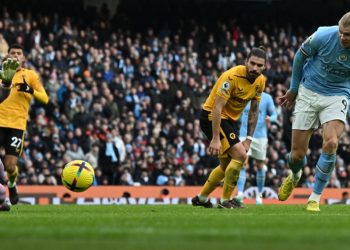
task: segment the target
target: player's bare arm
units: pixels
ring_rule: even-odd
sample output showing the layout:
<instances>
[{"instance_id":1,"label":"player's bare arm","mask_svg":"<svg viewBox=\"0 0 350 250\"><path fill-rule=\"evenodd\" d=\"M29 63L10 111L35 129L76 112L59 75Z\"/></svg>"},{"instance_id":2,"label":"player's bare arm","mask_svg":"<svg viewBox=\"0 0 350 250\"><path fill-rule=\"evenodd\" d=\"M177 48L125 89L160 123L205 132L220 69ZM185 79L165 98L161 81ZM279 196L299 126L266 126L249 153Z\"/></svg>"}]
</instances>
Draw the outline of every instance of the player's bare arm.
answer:
<instances>
[{"instance_id":1,"label":"player's bare arm","mask_svg":"<svg viewBox=\"0 0 350 250\"><path fill-rule=\"evenodd\" d=\"M297 51L297 52L293 60L293 65L290 88L286 93L286 94L279 98L279 100L280 104L288 109L290 109L294 107L295 103L295 101L298 91L302 75L303 67L305 61L309 55L302 48Z\"/></svg>"},{"instance_id":2,"label":"player's bare arm","mask_svg":"<svg viewBox=\"0 0 350 250\"><path fill-rule=\"evenodd\" d=\"M247 136L253 136L255 128L257 123L259 112L259 101L255 100L252 100L251 102L251 106L248 115L247 132Z\"/></svg>"},{"instance_id":3,"label":"player's bare arm","mask_svg":"<svg viewBox=\"0 0 350 250\"><path fill-rule=\"evenodd\" d=\"M258 119L259 111L259 101L255 100L252 100L251 102L251 106L248 114L247 131L247 139L243 142L243 146L244 146L246 150L248 150L250 146L251 141L251 137L253 136Z\"/></svg>"},{"instance_id":4,"label":"player's bare arm","mask_svg":"<svg viewBox=\"0 0 350 250\"><path fill-rule=\"evenodd\" d=\"M213 106L212 129L212 139L208 148L209 154L213 155L217 155L219 154L221 150L220 133L221 115L223 107L225 106L227 101L223 98L219 96L217 96L215 100L214 107Z\"/></svg>"},{"instance_id":5,"label":"player's bare arm","mask_svg":"<svg viewBox=\"0 0 350 250\"><path fill-rule=\"evenodd\" d=\"M288 90L283 96L279 98L279 102L281 106L288 108L286 109L290 109L293 108L295 104L296 96L297 94L293 92L290 90Z\"/></svg>"}]
</instances>

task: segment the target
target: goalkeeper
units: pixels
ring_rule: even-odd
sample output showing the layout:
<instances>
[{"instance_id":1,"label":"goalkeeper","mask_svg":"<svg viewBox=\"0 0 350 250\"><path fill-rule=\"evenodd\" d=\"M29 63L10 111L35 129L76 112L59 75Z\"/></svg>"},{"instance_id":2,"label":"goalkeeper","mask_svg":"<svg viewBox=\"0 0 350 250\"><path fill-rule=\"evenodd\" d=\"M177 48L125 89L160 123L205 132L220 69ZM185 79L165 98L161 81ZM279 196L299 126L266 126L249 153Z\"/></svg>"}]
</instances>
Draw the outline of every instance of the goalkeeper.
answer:
<instances>
[{"instance_id":1,"label":"goalkeeper","mask_svg":"<svg viewBox=\"0 0 350 250\"><path fill-rule=\"evenodd\" d=\"M24 135L26 128L30 104L33 98L41 103L48 104L48 95L43 87L38 74L34 71L23 67L26 59L25 57L23 48L19 45L10 45L7 57L3 65L3 71L1 72L2 84L2 90L0 106L0 146L3 146L5 150L4 164L8 179L8 184L10 200L11 204L17 204L19 200L16 185L16 180L18 173L17 161L22 152ZM15 66L17 66L15 72L14 71ZM12 73L13 78L10 77Z\"/></svg>"}]
</instances>

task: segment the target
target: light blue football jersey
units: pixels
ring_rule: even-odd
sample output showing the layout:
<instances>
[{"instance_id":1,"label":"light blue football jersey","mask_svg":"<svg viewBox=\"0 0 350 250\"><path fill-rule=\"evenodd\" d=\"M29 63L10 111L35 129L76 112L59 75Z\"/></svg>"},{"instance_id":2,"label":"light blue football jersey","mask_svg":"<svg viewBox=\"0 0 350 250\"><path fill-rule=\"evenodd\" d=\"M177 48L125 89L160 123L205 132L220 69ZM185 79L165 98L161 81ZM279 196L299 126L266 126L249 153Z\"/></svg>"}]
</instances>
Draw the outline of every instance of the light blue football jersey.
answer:
<instances>
[{"instance_id":1,"label":"light blue football jersey","mask_svg":"<svg viewBox=\"0 0 350 250\"><path fill-rule=\"evenodd\" d=\"M263 91L261 98L261 100L259 106L259 114L257 124L254 133L253 137L256 138L267 138L267 128L265 118L266 120L266 116L270 116L270 121L273 122L277 121L277 114L273 99L271 95L264 92ZM250 102L249 102L243 111L241 116L241 120L240 137L246 137L247 135L247 129L248 115L250 108Z\"/></svg>"},{"instance_id":2,"label":"light blue football jersey","mask_svg":"<svg viewBox=\"0 0 350 250\"><path fill-rule=\"evenodd\" d=\"M301 51L305 54L309 56L304 65L303 70L303 74L300 83L308 89L325 96L344 95L350 99L350 50L342 47L339 38L339 26L331 26L329 27L321 27L302 44Z\"/></svg>"}]
</instances>

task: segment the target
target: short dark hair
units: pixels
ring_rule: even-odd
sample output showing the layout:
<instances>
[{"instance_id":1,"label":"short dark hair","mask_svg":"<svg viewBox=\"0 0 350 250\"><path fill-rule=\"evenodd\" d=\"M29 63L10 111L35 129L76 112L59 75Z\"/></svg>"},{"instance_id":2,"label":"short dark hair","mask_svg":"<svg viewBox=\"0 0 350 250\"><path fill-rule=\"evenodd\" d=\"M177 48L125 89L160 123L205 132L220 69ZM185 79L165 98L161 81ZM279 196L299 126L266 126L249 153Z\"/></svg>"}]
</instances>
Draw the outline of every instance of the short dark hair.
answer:
<instances>
[{"instance_id":1,"label":"short dark hair","mask_svg":"<svg viewBox=\"0 0 350 250\"><path fill-rule=\"evenodd\" d=\"M258 46L260 47L256 47L252 48L248 55L247 59L248 59L252 56L254 56L265 59L265 62L267 58L266 57L266 48L263 46Z\"/></svg>"},{"instance_id":2,"label":"short dark hair","mask_svg":"<svg viewBox=\"0 0 350 250\"><path fill-rule=\"evenodd\" d=\"M10 45L10 46L8 50L8 54L9 53L11 49L21 49L24 53L24 49L22 45L18 44L14 44Z\"/></svg>"}]
</instances>

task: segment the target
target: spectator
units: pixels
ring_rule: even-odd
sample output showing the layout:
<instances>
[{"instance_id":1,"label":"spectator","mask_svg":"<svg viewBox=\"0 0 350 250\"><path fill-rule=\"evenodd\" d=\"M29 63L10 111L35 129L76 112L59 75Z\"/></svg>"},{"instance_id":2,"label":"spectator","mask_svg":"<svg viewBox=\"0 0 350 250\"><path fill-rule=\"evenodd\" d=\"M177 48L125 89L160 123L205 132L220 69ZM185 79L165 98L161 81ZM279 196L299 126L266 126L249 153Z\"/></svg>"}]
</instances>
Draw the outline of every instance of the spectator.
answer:
<instances>
[{"instance_id":1,"label":"spectator","mask_svg":"<svg viewBox=\"0 0 350 250\"><path fill-rule=\"evenodd\" d=\"M99 163L98 163L101 168L104 175L108 176L109 180L108 183L115 185L118 183L118 178L121 176L118 176L118 168L120 164L120 158L118 150L115 145L113 141L113 138L111 134L107 134L106 139L107 140L103 142L102 146L99 151ZM128 180L124 180L122 181L127 181L128 183Z\"/></svg>"},{"instance_id":2,"label":"spectator","mask_svg":"<svg viewBox=\"0 0 350 250\"><path fill-rule=\"evenodd\" d=\"M79 160L84 159L84 153L82 149L78 144L78 141L74 140L69 145L71 146L67 149L66 154L71 160Z\"/></svg>"},{"instance_id":3,"label":"spectator","mask_svg":"<svg viewBox=\"0 0 350 250\"><path fill-rule=\"evenodd\" d=\"M7 44L19 40L23 43L27 53L27 67L36 69L42 77L42 81L51 101L47 107L34 102L31 113L24 154L39 171L34 173L21 162L19 167L24 170L27 184L35 183L42 170L40 165L46 161L53 174L56 167L62 167L74 155L72 141L76 140L83 152L79 154L80 159L87 159L95 168L98 185L120 183L122 171L120 165L127 164L131 176L142 185L155 185L159 170L174 164L175 184L183 185L197 185L201 171L206 175L217 163L207 155L205 140L199 128L198 113L219 72L226 68L240 64L253 45L264 44L267 48L267 80L266 91L274 97L275 102L288 89L292 58L301 41L310 35L307 24L300 27L284 22L277 26L271 21L251 19L240 23L240 14L230 8L230 15L223 11L223 20L210 25L198 18L203 12L210 15L208 3L203 2L191 22L185 17L165 33L154 26L143 33L128 25L140 21L145 26L148 21L143 18L118 22L118 29L114 29L114 18L119 21L121 16L131 18L126 9L120 8L115 16L104 17L104 28L91 24L99 22L99 13L86 23L81 16L64 19L71 14L65 13L47 13L44 22L35 15L26 15L26 21L19 21L15 14L3 8L3 19L0 23L0 33ZM277 106L280 126L274 124L269 128L268 167L267 186L277 187L282 177L286 175L285 152L289 150L291 114ZM339 144L338 154L343 163L335 173L342 187L349 187L350 179L350 127ZM106 155L106 134L111 134L115 145L112 150L119 153L119 164L112 154ZM309 160L308 165L312 166L319 153L317 149L317 132L316 139L310 142ZM255 173L247 177L247 185L254 183ZM22 15L33 11L16 8L17 12ZM144 11L155 12L141 3L137 3ZM174 10L183 10L184 6L178 3ZM140 179L141 173L148 180L143 183ZM0 34L0 58L3 41ZM48 160L44 154L48 151L52 154ZM97 147L99 151L96 164L95 157ZM249 28L249 23L253 23L254 29ZM134 2L123 2L124 6ZM157 20L157 16L152 16L151 20ZM148 174L141 169L147 168ZM222 35L217 33L223 29Z\"/></svg>"}]
</instances>

